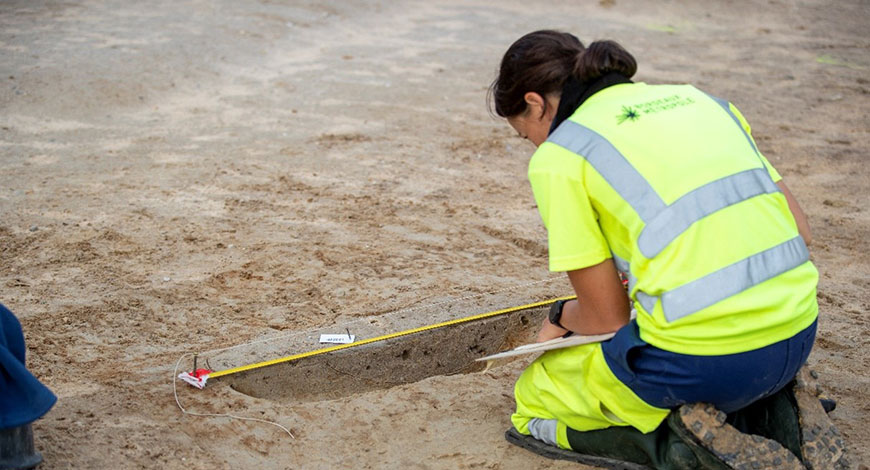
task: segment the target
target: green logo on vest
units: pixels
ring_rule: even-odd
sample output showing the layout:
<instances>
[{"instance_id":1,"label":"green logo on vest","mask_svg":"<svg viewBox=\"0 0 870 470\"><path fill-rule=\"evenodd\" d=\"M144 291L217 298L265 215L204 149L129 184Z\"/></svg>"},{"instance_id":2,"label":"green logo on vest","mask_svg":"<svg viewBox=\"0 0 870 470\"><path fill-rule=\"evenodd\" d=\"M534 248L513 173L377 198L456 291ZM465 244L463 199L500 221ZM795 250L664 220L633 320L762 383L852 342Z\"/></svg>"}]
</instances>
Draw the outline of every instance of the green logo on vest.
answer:
<instances>
[{"instance_id":1,"label":"green logo on vest","mask_svg":"<svg viewBox=\"0 0 870 470\"><path fill-rule=\"evenodd\" d=\"M617 124L621 124L627 120L635 121L640 118L640 112L632 107L627 106L623 106L621 114L617 116Z\"/></svg>"}]
</instances>

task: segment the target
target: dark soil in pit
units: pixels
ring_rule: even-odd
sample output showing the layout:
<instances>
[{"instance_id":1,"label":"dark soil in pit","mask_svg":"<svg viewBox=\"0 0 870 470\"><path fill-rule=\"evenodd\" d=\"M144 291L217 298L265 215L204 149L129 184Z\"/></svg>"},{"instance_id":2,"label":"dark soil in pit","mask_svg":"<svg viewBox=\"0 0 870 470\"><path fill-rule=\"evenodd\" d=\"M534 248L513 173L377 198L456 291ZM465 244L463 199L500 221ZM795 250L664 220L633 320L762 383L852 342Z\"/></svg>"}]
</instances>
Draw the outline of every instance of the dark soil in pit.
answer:
<instances>
[{"instance_id":1,"label":"dark soil in pit","mask_svg":"<svg viewBox=\"0 0 870 470\"><path fill-rule=\"evenodd\" d=\"M365 392L419 381L431 376L475 372L484 369L485 363L474 360L533 341L538 327L546 312L546 308L535 308L470 322L425 331L369 344L241 372L217 379L228 383L234 390L254 397L289 403L296 403L334 399Z\"/></svg>"}]
</instances>

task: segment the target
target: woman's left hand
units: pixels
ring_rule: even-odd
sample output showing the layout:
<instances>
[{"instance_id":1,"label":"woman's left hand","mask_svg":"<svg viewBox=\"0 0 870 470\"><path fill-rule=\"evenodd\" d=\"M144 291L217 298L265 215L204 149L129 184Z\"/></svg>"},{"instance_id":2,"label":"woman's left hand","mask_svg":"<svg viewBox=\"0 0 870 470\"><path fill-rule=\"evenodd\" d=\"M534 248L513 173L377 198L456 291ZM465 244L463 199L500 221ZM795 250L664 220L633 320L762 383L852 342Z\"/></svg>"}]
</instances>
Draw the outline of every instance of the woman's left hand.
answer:
<instances>
[{"instance_id":1,"label":"woman's left hand","mask_svg":"<svg viewBox=\"0 0 870 470\"><path fill-rule=\"evenodd\" d=\"M542 342L561 337L568 333L568 330L557 326L550 323L549 319L545 317L542 324L541 328L538 334L537 341Z\"/></svg>"}]
</instances>

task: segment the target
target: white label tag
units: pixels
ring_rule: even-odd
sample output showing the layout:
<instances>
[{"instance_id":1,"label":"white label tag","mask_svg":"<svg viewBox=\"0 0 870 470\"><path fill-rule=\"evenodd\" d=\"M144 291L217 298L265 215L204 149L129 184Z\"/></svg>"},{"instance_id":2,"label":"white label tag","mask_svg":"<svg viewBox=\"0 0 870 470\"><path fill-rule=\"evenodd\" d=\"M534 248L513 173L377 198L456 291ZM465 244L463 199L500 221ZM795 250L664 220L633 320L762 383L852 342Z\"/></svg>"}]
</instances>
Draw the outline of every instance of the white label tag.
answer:
<instances>
[{"instance_id":1,"label":"white label tag","mask_svg":"<svg viewBox=\"0 0 870 470\"><path fill-rule=\"evenodd\" d=\"M355 335L339 334L320 334L320 343L342 344L346 344L353 343L355 339Z\"/></svg>"}]
</instances>

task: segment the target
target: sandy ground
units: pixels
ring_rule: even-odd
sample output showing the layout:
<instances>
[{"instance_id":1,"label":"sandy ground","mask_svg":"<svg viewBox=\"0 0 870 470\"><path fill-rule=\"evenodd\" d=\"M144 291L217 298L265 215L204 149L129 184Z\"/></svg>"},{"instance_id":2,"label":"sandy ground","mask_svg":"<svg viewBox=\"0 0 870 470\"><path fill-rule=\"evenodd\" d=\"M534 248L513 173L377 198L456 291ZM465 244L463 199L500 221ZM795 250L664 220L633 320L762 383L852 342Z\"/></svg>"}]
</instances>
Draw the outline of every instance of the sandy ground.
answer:
<instances>
[{"instance_id":1,"label":"sandy ground","mask_svg":"<svg viewBox=\"0 0 870 470\"><path fill-rule=\"evenodd\" d=\"M502 438L512 407L512 386L523 361L477 373L436 376L414 383L356 393L332 400L276 402L248 397L216 382L202 391L179 389L181 401L192 411L228 412L276 421L291 429L296 439L267 424L185 416L176 408L170 380L176 360L186 353L229 346L272 335L290 334L546 278L546 241L524 173L532 147L486 111L485 94L503 50L522 33L546 27L570 30L586 41L613 37L635 53L640 65L637 79L652 83L689 82L737 104L753 125L758 145L780 171L807 212L815 234L812 256L820 271L820 335L810 361L839 405L832 417L847 436L857 461L870 462L870 404L868 400L870 281L870 169L866 163L870 137L870 2L808 0L656 2L633 0L562 2L432 0L424 2L119 1L4 1L0 9L0 299L23 319L31 369L60 396L58 404L33 427L47 468L346 468L489 469L576 468L511 447ZM513 300L534 300L549 293L539 283L514 292ZM408 322L427 323L422 313Z\"/></svg>"}]
</instances>

